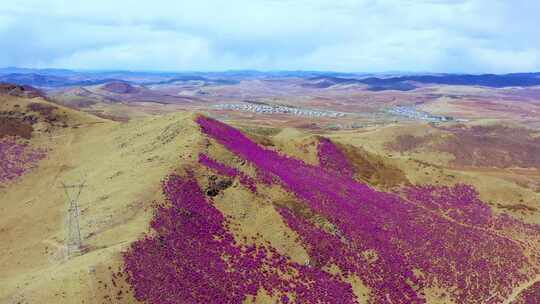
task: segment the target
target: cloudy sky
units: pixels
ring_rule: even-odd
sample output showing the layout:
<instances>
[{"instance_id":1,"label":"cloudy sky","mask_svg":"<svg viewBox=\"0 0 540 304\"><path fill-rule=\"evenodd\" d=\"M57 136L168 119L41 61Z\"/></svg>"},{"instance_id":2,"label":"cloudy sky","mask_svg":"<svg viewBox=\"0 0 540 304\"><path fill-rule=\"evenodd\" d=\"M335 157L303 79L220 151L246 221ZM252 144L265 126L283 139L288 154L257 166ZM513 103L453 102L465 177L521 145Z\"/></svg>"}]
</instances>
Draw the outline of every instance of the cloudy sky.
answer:
<instances>
[{"instance_id":1,"label":"cloudy sky","mask_svg":"<svg viewBox=\"0 0 540 304\"><path fill-rule=\"evenodd\" d=\"M536 0L145 0L14 0L0 6L0 66L43 67L94 69L164 70L169 71L247 69L274 70L324 70L366 72L395 71L497 73L529 71L540 71L540 1Z\"/></svg>"}]
</instances>

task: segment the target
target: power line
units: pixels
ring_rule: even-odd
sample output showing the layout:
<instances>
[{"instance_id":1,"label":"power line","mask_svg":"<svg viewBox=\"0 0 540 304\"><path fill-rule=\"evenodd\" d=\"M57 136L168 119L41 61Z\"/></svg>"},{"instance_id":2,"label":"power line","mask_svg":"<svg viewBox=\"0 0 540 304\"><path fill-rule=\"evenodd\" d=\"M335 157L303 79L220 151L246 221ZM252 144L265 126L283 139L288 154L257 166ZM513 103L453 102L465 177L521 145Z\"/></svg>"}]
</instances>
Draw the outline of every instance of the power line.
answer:
<instances>
[{"instance_id":1,"label":"power line","mask_svg":"<svg viewBox=\"0 0 540 304\"><path fill-rule=\"evenodd\" d=\"M80 253L82 242L79 219L80 214L80 210L78 206L78 201L83 188L86 187L84 180L82 183L77 184L67 185L62 182L62 187L68 200L68 208L67 223L65 241L67 252L68 257ZM73 196L70 195L70 189L75 189L75 195Z\"/></svg>"}]
</instances>

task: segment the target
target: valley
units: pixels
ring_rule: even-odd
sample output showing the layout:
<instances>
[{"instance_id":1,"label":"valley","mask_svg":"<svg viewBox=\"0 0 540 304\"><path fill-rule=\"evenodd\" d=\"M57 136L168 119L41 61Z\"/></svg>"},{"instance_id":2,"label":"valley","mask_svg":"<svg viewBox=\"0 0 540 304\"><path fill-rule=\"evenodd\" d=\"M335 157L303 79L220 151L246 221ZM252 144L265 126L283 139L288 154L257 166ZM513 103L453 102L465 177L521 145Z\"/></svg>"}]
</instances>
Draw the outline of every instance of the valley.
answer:
<instances>
[{"instance_id":1,"label":"valley","mask_svg":"<svg viewBox=\"0 0 540 304\"><path fill-rule=\"evenodd\" d=\"M388 87L389 80L340 80L334 76L303 75L153 75L117 74L113 80L95 78L61 83L46 81L36 88L20 84L1 85L0 99L0 242L0 303L429 303L533 303L538 297L538 276L540 272L540 143L538 86L511 87L416 83L414 88L399 90ZM67 237L75 228L69 221L69 200L62 185L84 185L77 201L80 245L76 253L67 250ZM369 89L369 83L384 84L385 88ZM407 116L390 111L405 108Z\"/></svg>"}]
</instances>

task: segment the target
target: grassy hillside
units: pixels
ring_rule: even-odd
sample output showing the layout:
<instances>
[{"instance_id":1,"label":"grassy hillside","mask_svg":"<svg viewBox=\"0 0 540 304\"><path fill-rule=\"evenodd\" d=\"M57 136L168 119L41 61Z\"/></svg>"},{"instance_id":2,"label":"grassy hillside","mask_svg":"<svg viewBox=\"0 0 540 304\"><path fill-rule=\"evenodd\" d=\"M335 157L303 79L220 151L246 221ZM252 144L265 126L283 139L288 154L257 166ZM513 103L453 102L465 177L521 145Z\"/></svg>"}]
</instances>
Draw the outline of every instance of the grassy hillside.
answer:
<instances>
[{"instance_id":1,"label":"grassy hillside","mask_svg":"<svg viewBox=\"0 0 540 304\"><path fill-rule=\"evenodd\" d=\"M372 130L334 132L323 137L288 128L279 129L248 125L231 127L200 115L187 112L133 119L127 122L112 121L70 109L43 99L0 95L0 115L11 127L1 128L3 136L30 150L44 154L16 176L0 183L0 303L243 303L423 303L486 303L508 303L516 299L534 299L540 268L540 243L537 224L538 214L511 206L536 207L537 193L511 180L492 173L452 166L452 155L419 149L396 152L392 145L401 132L424 137L442 130L387 128ZM66 246L68 200L61 185L84 183L79 200L82 244L80 254L67 255ZM478 197L473 189L459 183L473 184L480 192Z\"/></svg>"},{"instance_id":2,"label":"grassy hillside","mask_svg":"<svg viewBox=\"0 0 540 304\"><path fill-rule=\"evenodd\" d=\"M83 299L85 303L92 303L91 299L114 295L109 282L112 271L116 270L120 250L147 230L152 200L160 197L160 180L185 159L189 159L199 136L189 114L181 114L124 124L109 121L75 111L37 99L30 100L3 96L1 101L3 111L18 105L20 110L34 103L54 107L54 112L65 117L67 127L52 128L40 122L35 124L33 135L28 141L29 145L46 151L46 156L35 168L0 188L0 225L1 229L0 262L1 281L0 302L5 303L17 298L22 303L81 303L78 299ZM83 181L87 183L80 196L81 220L81 233L84 240L84 255L71 259L65 257L64 241L67 210L67 199L61 187L62 183L75 184ZM100 285L99 281L110 285L106 288Z\"/></svg>"}]
</instances>

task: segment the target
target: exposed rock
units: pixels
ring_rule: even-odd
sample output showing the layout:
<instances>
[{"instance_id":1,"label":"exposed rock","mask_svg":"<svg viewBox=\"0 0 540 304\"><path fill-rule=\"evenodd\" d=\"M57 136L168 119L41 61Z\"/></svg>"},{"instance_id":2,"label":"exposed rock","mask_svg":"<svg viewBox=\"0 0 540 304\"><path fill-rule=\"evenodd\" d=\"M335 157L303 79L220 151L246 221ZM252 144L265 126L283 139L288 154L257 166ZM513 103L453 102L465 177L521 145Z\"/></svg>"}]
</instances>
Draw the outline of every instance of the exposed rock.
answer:
<instances>
[{"instance_id":1,"label":"exposed rock","mask_svg":"<svg viewBox=\"0 0 540 304\"><path fill-rule=\"evenodd\" d=\"M217 176L214 175L209 177L209 184L206 190L206 194L209 196L213 197L217 196L220 192L228 188L232 185L232 181L228 179L220 180L219 180Z\"/></svg>"}]
</instances>

